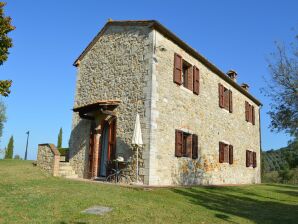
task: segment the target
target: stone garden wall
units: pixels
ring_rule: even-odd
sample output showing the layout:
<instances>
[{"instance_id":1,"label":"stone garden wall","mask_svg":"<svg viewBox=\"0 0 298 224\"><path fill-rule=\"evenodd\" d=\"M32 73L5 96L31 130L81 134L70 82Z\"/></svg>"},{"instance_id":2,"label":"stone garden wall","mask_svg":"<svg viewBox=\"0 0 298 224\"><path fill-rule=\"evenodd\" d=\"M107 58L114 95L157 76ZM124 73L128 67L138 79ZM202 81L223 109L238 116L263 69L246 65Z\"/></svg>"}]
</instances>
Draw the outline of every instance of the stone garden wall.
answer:
<instances>
[{"instance_id":1,"label":"stone garden wall","mask_svg":"<svg viewBox=\"0 0 298 224\"><path fill-rule=\"evenodd\" d=\"M54 176L58 176L59 168L60 154L56 147L52 144L39 144L38 146L37 165L39 167L43 170L50 174Z\"/></svg>"}]
</instances>

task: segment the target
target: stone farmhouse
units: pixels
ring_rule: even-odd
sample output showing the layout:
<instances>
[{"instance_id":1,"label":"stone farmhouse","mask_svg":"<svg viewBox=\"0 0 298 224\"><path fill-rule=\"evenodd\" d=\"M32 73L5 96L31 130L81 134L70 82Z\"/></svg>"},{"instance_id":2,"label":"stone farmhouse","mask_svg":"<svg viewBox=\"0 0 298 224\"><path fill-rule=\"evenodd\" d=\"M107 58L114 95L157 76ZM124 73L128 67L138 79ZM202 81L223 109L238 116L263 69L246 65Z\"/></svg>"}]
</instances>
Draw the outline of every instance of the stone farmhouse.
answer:
<instances>
[{"instance_id":1,"label":"stone farmhouse","mask_svg":"<svg viewBox=\"0 0 298 224\"><path fill-rule=\"evenodd\" d=\"M92 179L106 176L109 171L106 164L120 155L126 160L131 160L129 174L132 182L135 178L136 154L132 141L136 113L140 114L141 126L144 145L139 153L139 180L145 185L200 185L243 184L260 183L260 101L250 94L247 83L240 85L236 82L237 74L234 70L224 73L195 50L158 22L153 20L137 21L115 21L109 20L73 64L77 67L77 77L72 130L70 141L69 163L79 177Z\"/></svg>"}]
</instances>

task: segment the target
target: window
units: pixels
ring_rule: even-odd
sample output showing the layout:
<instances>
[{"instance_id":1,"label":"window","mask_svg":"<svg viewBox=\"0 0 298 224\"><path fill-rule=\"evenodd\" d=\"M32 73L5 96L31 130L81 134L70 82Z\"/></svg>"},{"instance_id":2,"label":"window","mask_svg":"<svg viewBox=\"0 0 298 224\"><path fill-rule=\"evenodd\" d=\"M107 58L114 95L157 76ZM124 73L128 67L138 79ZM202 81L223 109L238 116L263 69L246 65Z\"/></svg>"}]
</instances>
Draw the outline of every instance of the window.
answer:
<instances>
[{"instance_id":1,"label":"window","mask_svg":"<svg viewBox=\"0 0 298 224\"><path fill-rule=\"evenodd\" d=\"M219 83L218 87L219 91L219 107L227 110L231 113L233 112L232 95L232 91L228 89L221 84Z\"/></svg>"},{"instance_id":2,"label":"window","mask_svg":"<svg viewBox=\"0 0 298 224\"><path fill-rule=\"evenodd\" d=\"M193 91L194 94L199 95L200 82L200 78L199 69L196 67L191 65L191 64L184 60L182 58L180 55L175 53L174 58L174 67L173 78L173 82L179 85L183 85L186 88L192 91Z\"/></svg>"},{"instance_id":3,"label":"window","mask_svg":"<svg viewBox=\"0 0 298 224\"><path fill-rule=\"evenodd\" d=\"M198 136L194 134L187 133L180 130L176 130L175 133L175 156L178 157L188 157L193 159L197 159L198 157Z\"/></svg>"},{"instance_id":4,"label":"window","mask_svg":"<svg viewBox=\"0 0 298 224\"><path fill-rule=\"evenodd\" d=\"M226 163L233 164L233 146L225 143L223 142L219 142L219 162L222 163Z\"/></svg>"},{"instance_id":5,"label":"window","mask_svg":"<svg viewBox=\"0 0 298 224\"><path fill-rule=\"evenodd\" d=\"M254 106L250 104L246 101L245 102L245 120L248 122L253 123L251 124L255 125L255 110Z\"/></svg>"},{"instance_id":6,"label":"window","mask_svg":"<svg viewBox=\"0 0 298 224\"><path fill-rule=\"evenodd\" d=\"M251 167L255 168L257 165L256 156L256 152L250 151L251 150L246 150L246 167Z\"/></svg>"}]
</instances>

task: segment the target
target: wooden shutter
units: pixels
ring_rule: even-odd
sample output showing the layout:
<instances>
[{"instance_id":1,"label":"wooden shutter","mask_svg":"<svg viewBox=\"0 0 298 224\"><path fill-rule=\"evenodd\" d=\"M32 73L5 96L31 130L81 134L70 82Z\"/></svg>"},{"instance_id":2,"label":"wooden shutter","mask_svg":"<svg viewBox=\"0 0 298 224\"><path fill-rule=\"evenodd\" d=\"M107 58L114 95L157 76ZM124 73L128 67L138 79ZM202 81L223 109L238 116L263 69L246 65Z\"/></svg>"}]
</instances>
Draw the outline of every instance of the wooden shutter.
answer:
<instances>
[{"instance_id":1,"label":"wooden shutter","mask_svg":"<svg viewBox=\"0 0 298 224\"><path fill-rule=\"evenodd\" d=\"M219 142L219 162L222 163L224 162L224 146L225 144L221 142Z\"/></svg>"},{"instance_id":2,"label":"wooden shutter","mask_svg":"<svg viewBox=\"0 0 298 224\"><path fill-rule=\"evenodd\" d=\"M186 88L192 91L193 91L193 68L191 65L187 70L187 84Z\"/></svg>"},{"instance_id":3,"label":"wooden shutter","mask_svg":"<svg viewBox=\"0 0 298 224\"><path fill-rule=\"evenodd\" d=\"M199 95L200 89L200 77L199 70L195 65L193 68L193 93L197 95Z\"/></svg>"},{"instance_id":4,"label":"wooden shutter","mask_svg":"<svg viewBox=\"0 0 298 224\"><path fill-rule=\"evenodd\" d=\"M254 106L251 106L252 118L252 124L255 125L255 111Z\"/></svg>"},{"instance_id":5,"label":"wooden shutter","mask_svg":"<svg viewBox=\"0 0 298 224\"><path fill-rule=\"evenodd\" d=\"M249 119L249 104L246 100L245 102L245 119L248 123Z\"/></svg>"},{"instance_id":6,"label":"wooden shutter","mask_svg":"<svg viewBox=\"0 0 298 224\"><path fill-rule=\"evenodd\" d=\"M256 157L256 152L253 152L253 167L255 168L257 166Z\"/></svg>"},{"instance_id":7,"label":"wooden shutter","mask_svg":"<svg viewBox=\"0 0 298 224\"><path fill-rule=\"evenodd\" d=\"M253 123L252 122L252 107L249 103L248 107L249 113L249 122Z\"/></svg>"},{"instance_id":8,"label":"wooden shutter","mask_svg":"<svg viewBox=\"0 0 298 224\"><path fill-rule=\"evenodd\" d=\"M180 157L182 156L183 144L183 132L179 130L176 130L175 133L175 156Z\"/></svg>"},{"instance_id":9,"label":"wooden shutter","mask_svg":"<svg viewBox=\"0 0 298 224\"><path fill-rule=\"evenodd\" d=\"M192 137L192 159L197 159L198 157L198 136L195 134L193 134Z\"/></svg>"},{"instance_id":10,"label":"wooden shutter","mask_svg":"<svg viewBox=\"0 0 298 224\"><path fill-rule=\"evenodd\" d=\"M218 85L219 89L218 87L219 91L219 107L223 108L224 106L224 89L223 85L219 83Z\"/></svg>"},{"instance_id":11,"label":"wooden shutter","mask_svg":"<svg viewBox=\"0 0 298 224\"><path fill-rule=\"evenodd\" d=\"M178 84L181 85L182 83L182 57L179 55L175 53L174 58L174 66L173 81Z\"/></svg>"},{"instance_id":12,"label":"wooden shutter","mask_svg":"<svg viewBox=\"0 0 298 224\"><path fill-rule=\"evenodd\" d=\"M185 154L187 154L184 156L191 158L192 156L192 135L187 135L186 138L186 150Z\"/></svg>"},{"instance_id":13,"label":"wooden shutter","mask_svg":"<svg viewBox=\"0 0 298 224\"><path fill-rule=\"evenodd\" d=\"M232 96L232 92L233 91L229 90L229 112L232 113L233 111L233 107Z\"/></svg>"},{"instance_id":14,"label":"wooden shutter","mask_svg":"<svg viewBox=\"0 0 298 224\"><path fill-rule=\"evenodd\" d=\"M246 150L246 167L249 167L250 165L250 151L248 150Z\"/></svg>"},{"instance_id":15,"label":"wooden shutter","mask_svg":"<svg viewBox=\"0 0 298 224\"><path fill-rule=\"evenodd\" d=\"M229 164L233 164L233 146L231 145L229 145Z\"/></svg>"}]
</instances>

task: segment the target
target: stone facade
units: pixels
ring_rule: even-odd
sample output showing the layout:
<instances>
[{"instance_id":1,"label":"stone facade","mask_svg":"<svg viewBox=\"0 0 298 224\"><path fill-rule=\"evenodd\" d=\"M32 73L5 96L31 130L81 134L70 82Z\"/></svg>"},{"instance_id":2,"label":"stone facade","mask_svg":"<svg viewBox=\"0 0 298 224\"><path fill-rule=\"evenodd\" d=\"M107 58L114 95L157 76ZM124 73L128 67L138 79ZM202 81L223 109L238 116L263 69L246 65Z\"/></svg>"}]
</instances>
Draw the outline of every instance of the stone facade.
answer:
<instances>
[{"instance_id":1,"label":"stone facade","mask_svg":"<svg viewBox=\"0 0 298 224\"><path fill-rule=\"evenodd\" d=\"M158 32L155 31L156 49L160 49L160 46L167 50L157 50L155 54L155 74L157 86L156 109L156 128L153 135L158 136L155 144L156 152L156 160L154 166L156 170L156 180L151 184L160 185L187 184L237 184L260 183L260 146L259 123L259 110L257 109L255 116L256 124L254 125L245 121L245 100L256 107L260 107L210 70L196 59ZM174 53L178 53L189 63L196 66L200 71L200 94L196 95L191 91L182 86L177 85L173 81L173 75ZM190 132L195 133L199 136L199 158L195 160L188 158L179 158L175 157L175 129L184 129ZM233 92L233 114L219 107L218 87L218 83L222 84ZM219 163L219 140L234 145L234 164L223 163ZM246 167L246 150L251 150L257 152L257 168Z\"/></svg>"},{"instance_id":2,"label":"stone facade","mask_svg":"<svg viewBox=\"0 0 298 224\"><path fill-rule=\"evenodd\" d=\"M132 158L132 164L131 171L135 170L135 152L131 144L136 113L140 115L144 146L140 153L140 171L141 181L147 185L176 185L207 184L243 184L260 182L260 153L259 106L250 98L246 96L232 85L216 74L207 66L154 28L148 26L125 23L121 24L112 22L105 29L103 33L86 52L79 62L77 77L76 93L74 107L86 105L101 100L121 100L120 104L115 110L117 117L117 154L123 155L125 159ZM81 118L74 112L72 132L70 140L70 163L80 177L87 177L88 169L88 157L90 128L91 122ZM187 61L200 69L200 95L195 95L189 90L173 82L173 75L174 53L178 53ZM175 158L175 129L186 130L199 136L199 158L195 160L188 158ZM222 84L233 92L233 114L218 106L218 83ZM218 163L219 152L218 145L220 140L234 145L234 164ZM255 126L245 121L245 100L256 107L256 121ZM257 153L257 168L245 167L246 150L251 150ZM96 123L101 122L98 116Z\"/></svg>"},{"instance_id":3,"label":"stone facade","mask_svg":"<svg viewBox=\"0 0 298 224\"><path fill-rule=\"evenodd\" d=\"M39 144L38 146L37 165L39 167L43 170L50 174L54 176L58 176L59 172L60 153L59 152L53 144Z\"/></svg>"},{"instance_id":4,"label":"stone facade","mask_svg":"<svg viewBox=\"0 0 298 224\"><path fill-rule=\"evenodd\" d=\"M147 27L115 26L111 26L101 37L88 52L80 63L78 69L75 102L75 107L81 106L101 100L105 100L116 99L122 102L115 110L117 117L117 148L116 155L122 154L125 159L133 157L134 153L131 143L136 113L139 113L143 132L144 154L148 153L149 142L150 112L151 77L152 43L151 30ZM70 162L77 174L81 177L87 177L88 169L89 136L91 121L80 119L78 115L74 112L72 132L70 140ZM141 178L148 178L148 164L147 171ZM148 163L148 160L144 161L141 157L141 161L144 165ZM101 121L97 119L97 123Z\"/></svg>"}]
</instances>

